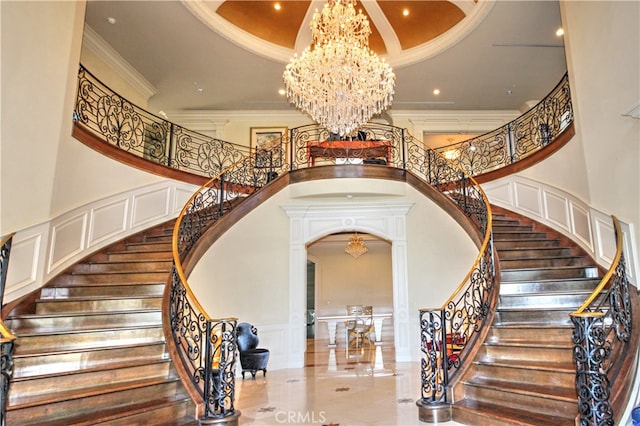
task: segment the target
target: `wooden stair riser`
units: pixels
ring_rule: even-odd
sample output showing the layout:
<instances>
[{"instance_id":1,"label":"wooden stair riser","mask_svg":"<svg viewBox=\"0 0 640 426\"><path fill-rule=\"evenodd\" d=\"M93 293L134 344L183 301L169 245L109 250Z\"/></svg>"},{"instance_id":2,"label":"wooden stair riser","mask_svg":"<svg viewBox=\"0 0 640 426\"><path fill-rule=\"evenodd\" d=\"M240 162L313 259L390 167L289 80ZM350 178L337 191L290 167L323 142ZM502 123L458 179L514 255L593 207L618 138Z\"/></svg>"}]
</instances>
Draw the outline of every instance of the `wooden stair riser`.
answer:
<instances>
[{"instance_id":1,"label":"wooden stair riser","mask_svg":"<svg viewBox=\"0 0 640 426\"><path fill-rule=\"evenodd\" d=\"M564 257L571 256L573 251L567 247L542 247L538 248L527 248L511 249L507 250L503 249L499 250L500 261L503 262L506 260L515 259L523 259L528 258L530 259L556 257Z\"/></svg>"},{"instance_id":2,"label":"wooden stair riser","mask_svg":"<svg viewBox=\"0 0 640 426\"><path fill-rule=\"evenodd\" d=\"M168 272L143 272L141 273L122 273L100 274L66 274L57 278L54 285L61 286L59 285L108 284L131 284L135 283L146 284L166 283Z\"/></svg>"},{"instance_id":3,"label":"wooden stair riser","mask_svg":"<svg viewBox=\"0 0 640 426\"><path fill-rule=\"evenodd\" d=\"M537 323L539 324L572 325L570 314L576 309L530 309L514 308L513 310L500 308L496 313L494 317L494 322L498 324L521 324L526 326L530 326Z\"/></svg>"},{"instance_id":4,"label":"wooden stair riser","mask_svg":"<svg viewBox=\"0 0 640 426\"><path fill-rule=\"evenodd\" d=\"M578 278L593 278L598 276L598 272L596 266L578 266L574 267L542 268L502 270L501 273L501 277L503 281L521 281L544 280L557 280L565 278L569 279Z\"/></svg>"},{"instance_id":5,"label":"wooden stair riser","mask_svg":"<svg viewBox=\"0 0 640 426\"><path fill-rule=\"evenodd\" d=\"M529 225L522 225L515 223L494 223L492 229L495 234L499 234L506 233L510 234L514 233L519 233L523 232L526 233L533 232L533 227Z\"/></svg>"},{"instance_id":6,"label":"wooden stair riser","mask_svg":"<svg viewBox=\"0 0 640 426\"><path fill-rule=\"evenodd\" d=\"M494 233L493 236L495 241L512 240L518 240L524 242L530 240L541 240L546 238L546 234L543 232L528 232L524 231L520 232L515 231L513 232L504 232Z\"/></svg>"},{"instance_id":7,"label":"wooden stair riser","mask_svg":"<svg viewBox=\"0 0 640 426\"><path fill-rule=\"evenodd\" d=\"M75 398L65 398L48 402L45 409L37 405L25 405L22 409L20 404L9 408L7 415L7 425L15 425L46 424L51 421L72 417L85 413L95 412L97 414L103 410L126 406L137 400L152 400L164 396L168 397L173 396L182 389L182 385L177 378L142 387L122 386L121 390L105 393L78 393Z\"/></svg>"},{"instance_id":8,"label":"wooden stair riser","mask_svg":"<svg viewBox=\"0 0 640 426\"><path fill-rule=\"evenodd\" d=\"M75 274L98 274L121 273L125 273L132 272L136 273L147 272L162 272L167 273L171 270L172 260L155 260L153 261L137 261L117 262L95 263L87 263L77 264L72 267L70 271Z\"/></svg>"},{"instance_id":9,"label":"wooden stair riser","mask_svg":"<svg viewBox=\"0 0 640 426\"><path fill-rule=\"evenodd\" d=\"M586 291L592 292L601 281L597 278L580 278L578 279L550 280L530 281L524 281L502 282L500 286L500 294L503 295L529 293L542 293L564 291L568 289L581 292Z\"/></svg>"},{"instance_id":10,"label":"wooden stair riser","mask_svg":"<svg viewBox=\"0 0 640 426\"><path fill-rule=\"evenodd\" d=\"M169 240L169 242L150 242L130 243L125 246L125 250L136 251L162 251L171 252L172 248L172 244Z\"/></svg>"},{"instance_id":11,"label":"wooden stair riser","mask_svg":"<svg viewBox=\"0 0 640 426\"><path fill-rule=\"evenodd\" d=\"M513 240L509 239L499 240L494 240L494 247L498 250L530 249L556 248L560 246L559 240L551 239L535 239L531 238L526 240Z\"/></svg>"},{"instance_id":12,"label":"wooden stair riser","mask_svg":"<svg viewBox=\"0 0 640 426\"><path fill-rule=\"evenodd\" d=\"M181 426L191 425L196 426L200 424L195 418L194 414L195 410L193 403L188 399L184 399L171 404L167 404L159 405L153 408L147 408L135 414L97 422L91 422L92 426L104 425L115 426L146 426L158 423L159 419L177 419L172 421L172 425Z\"/></svg>"},{"instance_id":13,"label":"wooden stair riser","mask_svg":"<svg viewBox=\"0 0 640 426\"><path fill-rule=\"evenodd\" d=\"M494 326L490 328L486 341L490 343L496 343L501 341L506 342L536 342L542 339L546 342L556 344L560 344L568 346L572 344L572 327L565 327L551 328L545 327L543 328L535 326L531 327L519 326L510 327Z\"/></svg>"},{"instance_id":14,"label":"wooden stair riser","mask_svg":"<svg viewBox=\"0 0 640 426\"><path fill-rule=\"evenodd\" d=\"M155 283L153 284L126 284L98 285L85 286L77 285L73 286L51 287L42 289L41 294L41 299L59 299L79 297L106 296L134 296L138 295L143 296L162 296L165 286L164 284Z\"/></svg>"},{"instance_id":15,"label":"wooden stair riser","mask_svg":"<svg viewBox=\"0 0 640 426\"><path fill-rule=\"evenodd\" d=\"M513 259L506 259L500 258L500 265L503 270L514 269L541 268L552 268L570 266L589 266L591 265L585 264L586 260L579 256L569 256L565 257L546 257Z\"/></svg>"},{"instance_id":16,"label":"wooden stair riser","mask_svg":"<svg viewBox=\"0 0 640 426\"><path fill-rule=\"evenodd\" d=\"M535 395L516 393L499 389L478 386L471 384L467 384L467 396L476 400L504 406L519 409L545 413L553 416L564 417L568 419L573 418L573 413L577 411L576 401L560 399L553 399L546 395L535 396Z\"/></svg>"},{"instance_id":17,"label":"wooden stair riser","mask_svg":"<svg viewBox=\"0 0 640 426\"><path fill-rule=\"evenodd\" d=\"M579 308L590 295L590 292L577 292L572 294L570 293L542 294L516 295L500 295L500 304L501 308L560 308L575 309Z\"/></svg>"},{"instance_id":18,"label":"wooden stair riser","mask_svg":"<svg viewBox=\"0 0 640 426\"><path fill-rule=\"evenodd\" d=\"M38 377L31 377L25 380L17 379L12 382L9 404L19 402L20 395L29 394L33 400L42 395L43 399L49 399L51 395L62 389L66 392L81 391L86 388L93 388L103 383L118 384L144 379L155 378L175 378L176 374L168 360L158 362L119 368L111 368L107 366L102 369L85 371L81 370L69 373L55 375L51 374ZM17 395L18 401L13 400L11 395Z\"/></svg>"},{"instance_id":19,"label":"wooden stair riser","mask_svg":"<svg viewBox=\"0 0 640 426\"><path fill-rule=\"evenodd\" d=\"M48 316L42 315L25 316L12 318L6 322L11 329L19 330L23 333L50 333L77 330L102 329L106 327L143 326L156 325L161 323L161 310L144 310L127 312L123 311L118 311L110 313L83 315L84 314L68 315L70 314Z\"/></svg>"},{"instance_id":20,"label":"wooden stair riser","mask_svg":"<svg viewBox=\"0 0 640 426\"><path fill-rule=\"evenodd\" d=\"M129 252L119 252L109 253L105 255L104 260L116 262L136 260L146 260L150 261L165 260L173 261L173 255L171 251L150 251L146 252L142 251L138 251L134 252L133 251Z\"/></svg>"},{"instance_id":21,"label":"wooden stair riser","mask_svg":"<svg viewBox=\"0 0 640 426\"><path fill-rule=\"evenodd\" d=\"M542 343L537 346L530 345L524 346L496 344L484 344L480 351L481 359L486 362L493 360L501 361L499 360L529 361L538 362L542 361L552 363L569 363L573 362L572 346L558 346L554 347L546 346Z\"/></svg>"},{"instance_id":22,"label":"wooden stair riser","mask_svg":"<svg viewBox=\"0 0 640 426\"><path fill-rule=\"evenodd\" d=\"M161 309L162 298L149 296L151 297L145 297L121 299L116 298L106 299L81 299L77 300L51 299L43 299L39 300L36 306L36 314L66 313L89 312L100 312L148 309Z\"/></svg>"},{"instance_id":23,"label":"wooden stair riser","mask_svg":"<svg viewBox=\"0 0 640 426\"><path fill-rule=\"evenodd\" d=\"M14 378L37 376L44 374L55 374L74 371L85 368L93 368L113 364L114 360L121 362L129 362L146 360L150 361L168 359L169 355L166 351L166 346L164 342L158 342L141 345L84 350L64 352L40 353L36 355L15 356L14 361Z\"/></svg>"},{"instance_id":24,"label":"wooden stair riser","mask_svg":"<svg viewBox=\"0 0 640 426\"><path fill-rule=\"evenodd\" d=\"M16 354L30 354L39 351L47 352L83 349L95 347L96 348L103 348L113 346L138 344L156 342L164 338L162 328L159 324L158 326L121 329L109 329L98 331L89 331L65 333L57 333L53 334L18 336L16 347Z\"/></svg>"},{"instance_id":25,"label":"wooden stair riser","mask_svg":"<svg viewBox=\"0 0 640 426\"><path fill-rule=\"evenodd\" d=\"M561 387L569 389L575 389L575 370L557 369L537 369L524 366L520 368L512 366L504 366L488 363L476 363L473 368L478 377L492 379L498 378L502 381L516 383L530 383L541 386L548 386Z\"/></svg>"}]
</instances>

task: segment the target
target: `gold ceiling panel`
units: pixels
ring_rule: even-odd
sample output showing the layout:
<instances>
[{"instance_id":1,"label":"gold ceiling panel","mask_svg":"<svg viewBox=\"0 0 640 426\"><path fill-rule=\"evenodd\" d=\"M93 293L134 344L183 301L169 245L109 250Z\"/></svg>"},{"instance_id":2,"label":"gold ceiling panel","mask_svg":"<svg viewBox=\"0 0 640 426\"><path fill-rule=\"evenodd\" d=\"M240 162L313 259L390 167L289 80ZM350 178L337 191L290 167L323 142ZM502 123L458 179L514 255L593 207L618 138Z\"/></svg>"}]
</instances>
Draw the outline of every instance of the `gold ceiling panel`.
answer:
<instances>
[{"instance_id":1,"label":"gold ceiling panel","mask_svg":"<svg viewBox=\"0 0 640 426\"><path fill-rule=\"evenodd\" d=\"M380 7L396 33L401 45L404 50L426 43L447 31L463 19L466 15L455 5L448 1L434 1L377 1ZM405 8L410 12L407 16L402 15Z\"/></svg>"},{"instance_id":2,"label":"gold ceiling panel","mask_svg":"<svg viewBox=\"0 0 640 426\"><path fill-rule=\"evenodd\" d=\"M287 48L294 49L296 38L305 16L310 5L310 1L263 1L229 0L222 3L215 12L219 15L238 27L255 36ZM282 8L277 11L274 5L279 2Z\"/></svg>"},{"instance_id":3,"label":"gold ceiling panel","mask_svg":"<svg viewBox=\"0 0 640 426\"><path fill-rule=\"evenodd\" d=\"M217 8L216 13L239 28L259 38L289 49L295 49L296 39L300 30L310 30L304 20L311 3L310 1L285 0L277 1L226 0ZM437 37L453 27L465 17L464 12L453 3L449 1L430 0L426 1L404 0L378 0L378 5L398 38L401 48L405 50L424 44ZM359 0L356 5L356 9L362 11L369 20L372 33L369 38L369 47L379 55L385 55L387 50L383 37ZM410 12L407 16L402 15L405 8ZM280 10L274 7L276 3L280 5Z\"/></svg>"}]
</instances>

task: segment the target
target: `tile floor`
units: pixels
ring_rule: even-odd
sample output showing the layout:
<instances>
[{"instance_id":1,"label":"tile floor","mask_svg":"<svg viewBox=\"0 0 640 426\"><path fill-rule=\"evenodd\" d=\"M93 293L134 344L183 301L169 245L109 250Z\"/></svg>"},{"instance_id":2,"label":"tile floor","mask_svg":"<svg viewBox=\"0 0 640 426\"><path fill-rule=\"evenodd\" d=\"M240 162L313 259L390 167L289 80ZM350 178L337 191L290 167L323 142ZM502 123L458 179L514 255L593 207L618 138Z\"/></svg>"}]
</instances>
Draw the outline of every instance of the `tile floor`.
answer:
<instances>
[{"instance_id":1,"label":"tile floor","mask_svg":"<svg viewBox=\"0 0 640 426\"><path fill-rule=\"evenodd\" d=\"M309 340L305 368L268 371L265 379L259 371L255 379L236 379L236 409L241 411L239 425L315 425L352 426L377 425L392 426L429 425L418 420L418 410L415 402L420 394L420 368L418 363L394 363L393 347L366 345L359 349L351 348L346 352L343 344L332 350L327 347L327 341ZM460 425L454 422L446 422L446 426Z\"/></svg>"}]
</instances>

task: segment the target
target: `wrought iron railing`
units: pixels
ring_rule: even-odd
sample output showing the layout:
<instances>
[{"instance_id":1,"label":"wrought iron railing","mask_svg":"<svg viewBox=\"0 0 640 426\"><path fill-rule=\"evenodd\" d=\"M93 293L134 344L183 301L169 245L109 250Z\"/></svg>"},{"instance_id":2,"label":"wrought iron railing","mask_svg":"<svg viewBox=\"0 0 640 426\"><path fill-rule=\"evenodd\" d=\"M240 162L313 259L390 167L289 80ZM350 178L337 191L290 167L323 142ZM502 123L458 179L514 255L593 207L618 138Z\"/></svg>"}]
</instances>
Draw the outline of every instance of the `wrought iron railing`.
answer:
<instances>
[{"instance_id":1,"label":"wrought iron railing","mask_svg":"<svg viewBox=\"0 0 640 426\"><path fill-rule=\"evenodd\" d=\"M499 128L479 136L457 143L435 149L442 155L471 176L476 176L511 165L530 156L555 140L573 121L573 114L568 76L567 73L555 87L542 101L518 118Z\"/></svg>"},{"instance_id":2,"label":"wrought iron railing","mask_svg":"<svg viewBox=\"0 0 640 426\"><path fill-rule=\"evenodd\" d=\"M439 190L458 206L474 226L482 242L477 258L468 273L450 297L441 307L420 309L421 342L421 397L417 403L422 408L451 402L449 385L451 377L458 372L469 355L469 350L479 335L479 331L485 326L490 310L493 293L495 289L495 268L493 252L492 227L492 215L488 199L476 181L436 152L424 147L423 144L411 137L406 137L406 168L426 181Z\"/></svg>"},{"instance_id":3,"label":"wrought iron railing","mask_svg":"<svg viewBox=\"0 0 640 426\"><path fill-rule=\"evenodd\" d=\"M192 131L150 113L134 105L110 89L81 66L78 76L78 87L74 117L76 124L111 145L139 158L161 165L200 176L211 177L250 154L255 157L256 167L271 176L299 168L340 163L384 164L404 169L409 147L405 146L405 129L387 125L369 123L348 137L340 138L317 125L302 126L290 130L288 137L264 150L251 149L247 146L224 141ZM453 145L438 148L435 150L472 177L513 164L534 154L554 140L574 121L568 79L566 74L555 88L537 105L517 119L491 132ZM431 161L430 157L419 161Z\"/></svg>"},{"instance_id":4,"label":"wrought iron railing","mask_svg":"<svg viewBox=\"0 0 640 426\"><path fill-rule=\"evenodd\" d=\"M570 315L575 328L572 336L574 345L573 356L576 366L576 388L578 396L578 406L581 425L614 425L616 421L611 397L613 388L620 378L629 373L621 370L622 361L630 349L635 353L638 349L629 347L633 324L632 307L622 244L622 233L618 219L613 215L616 240L616 254L609 269L595 290L579 309Z\"/></svg>"},{"instance_id":5,"label":"wrought iron railing","mask_svg":"<svg viewBox=\"0 0 640 426\"><path fill-rule=\"evenodd\" d=\"M78 87L74 117L76 122L109 144L137 157L174 169L202 176L213 177L226 168L249 154L249 147L206 136L177 125L145 111L114 92L81 66L78 76Z\"/></svg>"},{"instance_id":6,"label":"wrought iron railing","mask_svg":"<svg viewBox=\"0 0 640 426\"><path fill-rule=\"evenodd\" d=\"M6 412L10 385L13 375L14 362L13 357L14 344L16 337L6 326L0 318L0 426L6 425ZM4 237L0 241L0 309L3 303L10 253L14 234L13 233Z\"/></svg>"},{"instance_id":7,"label":"wrought iron railing","mask_svg":"<svg viewBox=\"0 0 640 426\"><path fill-rule=\"evenodd\" d=\"M173 234L173 260L169 298L169 312L172 334L182 363L189 375L192 383L199 391L205 404L204 417L210 419L219 419L235 415L234 401L235 397L235 364L237 353L236 330L237 318L213 319L204 310L191 290L184 272L183 263L205 231L249 194L267 183L270 177L262 167L255 167L254 158L247 157L224 170L200 188L185 205L176 222Z\"/></svg>"}]
</instances>

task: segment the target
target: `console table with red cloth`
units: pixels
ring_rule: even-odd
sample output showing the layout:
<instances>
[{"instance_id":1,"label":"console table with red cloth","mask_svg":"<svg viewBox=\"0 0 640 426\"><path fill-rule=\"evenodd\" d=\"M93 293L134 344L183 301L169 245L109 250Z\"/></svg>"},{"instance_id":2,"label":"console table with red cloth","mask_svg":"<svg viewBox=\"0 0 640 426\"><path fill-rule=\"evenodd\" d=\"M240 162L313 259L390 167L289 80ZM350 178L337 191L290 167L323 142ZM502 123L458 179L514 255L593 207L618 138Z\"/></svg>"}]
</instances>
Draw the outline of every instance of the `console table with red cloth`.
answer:
<instances>
[{"instance_id":1,"label":"console table with red cloth","mask_svg":"<svg viewBox=\"0 0 640 426\"><path fill-rule=\"evenodd\" d=\"M338 141L333 141L311 142L307 143L307 152L310 166L315 166L315 158L371 158L384 157L388 165L391 159L391 142L387 141L376 141L372 140L366 141L357 141L342 140ZM356 155L350 155L351 152Z\"/></svg>"}]
</instances>

